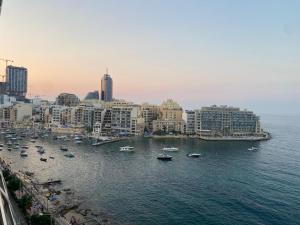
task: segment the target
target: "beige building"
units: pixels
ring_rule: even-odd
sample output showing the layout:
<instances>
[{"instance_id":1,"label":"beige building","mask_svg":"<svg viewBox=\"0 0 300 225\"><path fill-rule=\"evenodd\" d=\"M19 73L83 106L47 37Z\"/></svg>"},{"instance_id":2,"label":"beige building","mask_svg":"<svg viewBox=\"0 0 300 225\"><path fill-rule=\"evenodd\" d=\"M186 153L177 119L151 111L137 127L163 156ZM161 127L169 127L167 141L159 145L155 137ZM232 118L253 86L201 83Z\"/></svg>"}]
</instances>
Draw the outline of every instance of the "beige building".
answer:
<instances>
[{"instance_id":1,"label":"beige building","mask_svg":"<svg viewBox=\"0 0 300 225\"><path fill-rule=\"evenodd\" d=\"M144 118L145 127L148 132L154 131L153 130L153 121L158 119L159 114L160 110L159 111L159 106L155 105L152 105L147 103L143 103L141 106L141 114L142 118Z\"/></svg>"},{"instance_id":2,"label":"beige building","mask_svg":"<svg viewBox=\"0 0 300 225\"><path fill-rule=\"evenodd\" d=\"M167 99L169 100L164 101L159 108L159 115L158 119L153 121L153 132L156 133L181 133L183 129L184 123L182 116L183 111L181 106L176 102L171 99Z\"/></svg>"}]
</instances>

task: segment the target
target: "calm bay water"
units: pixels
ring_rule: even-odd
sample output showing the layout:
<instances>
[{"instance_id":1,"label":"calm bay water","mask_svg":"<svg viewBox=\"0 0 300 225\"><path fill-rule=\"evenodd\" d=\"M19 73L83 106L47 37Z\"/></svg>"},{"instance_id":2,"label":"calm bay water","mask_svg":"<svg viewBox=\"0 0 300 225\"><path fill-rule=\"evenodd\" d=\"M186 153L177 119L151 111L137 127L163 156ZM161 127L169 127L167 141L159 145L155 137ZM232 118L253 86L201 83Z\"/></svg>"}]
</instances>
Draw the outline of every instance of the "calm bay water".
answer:
<instances>
[{"instance_id":1,"label":"calm bay water","mask_svg":"<svg viewBox=\"0 0 300 225\"><path fill-rule=\"evenodd\" d=\"M45 181L48 177L63 179L64 185L74 189L83 197L90 208L100 209L110 215L121 224L143 224L147 225L160 224L180 225L209 224L300 224L300 126L299 117L291 116L264 116L262 120L266 129L272 133L273 137L270 141L252 143L248 142L208 142L195 139L152 139L138 138L102 146L93 147L89 145L80 145L70 144L70 149L76 155L74 159L65 158L59 148L61 144L57 141L49 140L40 140L34 144L30 143L29 157L21 160L18 150L0 152L0 156L12 162L14 168L25 170L34 171L37 178ZM174 156L172 162L163 162L156 159L157 154L161 153L160 149L167 146L175 146L180 148L179 152L169 153ZM47 163L41 162L35 148L35 144L42 144L46 150L45 156L55 156L54 160L49 159ZM119 152L119 146L130 145L135 146L135 153ZM195 152L203 154L201 158L187 158L186 153ZM259 147L258 151L254 152L246 150L252 146Z\"/></svg>"}]
</instances>

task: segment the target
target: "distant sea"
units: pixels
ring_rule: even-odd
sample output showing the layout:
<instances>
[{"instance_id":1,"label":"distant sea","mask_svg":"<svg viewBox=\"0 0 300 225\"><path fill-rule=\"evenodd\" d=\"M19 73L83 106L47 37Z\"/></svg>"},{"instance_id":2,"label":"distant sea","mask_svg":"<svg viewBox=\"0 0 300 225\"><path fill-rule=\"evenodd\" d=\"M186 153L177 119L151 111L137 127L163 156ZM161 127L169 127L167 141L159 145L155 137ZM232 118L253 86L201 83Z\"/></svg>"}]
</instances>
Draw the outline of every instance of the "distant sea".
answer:
<instances>
[{"instance_id":1,"label":"distant sea","mask_svg":"<svg viewBox=\"0 0 300 225\"><path fill-rule=\"evenodd\" d=\"M271 133L273 137L270 141L256 142L209 142L196 139L160 139L134 138L130 140L101 146L94 147L88 144L78 145L70 143L70 149L76 156L72 159L64 157L64 153L59 150L61 143L52 139L40 140L36 143L26 143L31 146L28 151L29 157L25 159L20 158L18 150L0 152L0 156L13 163L12 168L33 171L38 179L43 180L50 178L58 178L63 180L63 185L75 189L78 194L84 197L85 204L91 208L98 209L110 215L113 219L121 224L151 225L160 224L169 225L224 224L228 225L237 224L300 224L300 118L295 116L269 116L262 116L263 127ZM161 148L171 146L178 147L180 151L170 153L173 157L173 161L165 162L157 160L156 156L161 152ZM41 143L46 149L46 156L54 156L55 160L50 160L46 163L41 162L34 146ZM135 147L135 153L119 152L119 146L130 145ZM190 158L185 155L191 152L202 153L201 158ZM247 151L252 146L258 147L258 151Z\"/></svg>"}]
</instances>

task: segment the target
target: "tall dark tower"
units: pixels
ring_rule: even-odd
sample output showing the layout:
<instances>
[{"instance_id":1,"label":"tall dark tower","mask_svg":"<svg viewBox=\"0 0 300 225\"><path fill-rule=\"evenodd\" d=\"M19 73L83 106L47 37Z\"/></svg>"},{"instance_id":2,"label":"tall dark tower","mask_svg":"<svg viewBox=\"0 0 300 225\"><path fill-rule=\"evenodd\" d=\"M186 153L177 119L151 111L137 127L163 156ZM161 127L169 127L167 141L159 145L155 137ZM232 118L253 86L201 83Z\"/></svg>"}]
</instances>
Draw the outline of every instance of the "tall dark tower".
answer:
<instances>
[{"instance_id":1,"label":"tall dark tower","mask_svg":"<svg viewBox=\"0 0 300 225\"><path fill-rule=\"evenodd\" d=\"M111 77L108 73L108 72L102 77L101 82L101 100L108 102L113 100L113 81Z\"/></svg>"},{"instance_id":2,"label":"tall dark tower","mask_svg":"<svg viewBox=\"0 0 300 225\"><path fill-rule=\"evenodd\" d=\"M2 0L0 0L0 13L1 15L2 2Z\"/></svg>"}]
</instances>

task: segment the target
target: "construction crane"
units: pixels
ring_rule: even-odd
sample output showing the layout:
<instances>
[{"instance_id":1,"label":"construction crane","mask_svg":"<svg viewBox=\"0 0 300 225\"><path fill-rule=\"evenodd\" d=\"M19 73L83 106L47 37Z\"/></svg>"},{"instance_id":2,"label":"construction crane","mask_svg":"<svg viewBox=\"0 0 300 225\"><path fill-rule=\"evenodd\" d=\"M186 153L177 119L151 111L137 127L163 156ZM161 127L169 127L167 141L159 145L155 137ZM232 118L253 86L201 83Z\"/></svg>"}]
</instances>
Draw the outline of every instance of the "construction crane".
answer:
<instances>
[{"instance_id":1,"label":"construction crane","mask_svg":"<svg viewBox=\"0 0 300 225\"><path fill-rule=\"evenodd\" d=\"M13 60L0 58L1 61L5 61L6 62L6 66L7 68L8 62L13 62L11 63L15 62Z\"/></svg>"},{"instance_id":2,"label":"construction crane","mask_svg":"<svg viewBox=\"0 0 300 225\"><path fill-rule=\"evenodd\" d=\"M13 62L11 63L15 62L13 60L0 58L0 61L5 61L6 65L6 69L7 67L9 62ZM4 82L5 75L2 75L2 81ZM1 1L2 0L0 0L0 1Z\"/></svg>"}]
</instances>

